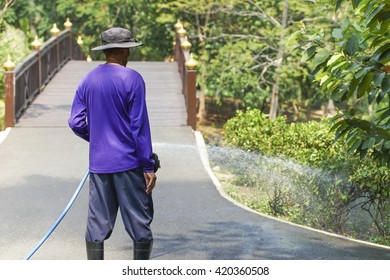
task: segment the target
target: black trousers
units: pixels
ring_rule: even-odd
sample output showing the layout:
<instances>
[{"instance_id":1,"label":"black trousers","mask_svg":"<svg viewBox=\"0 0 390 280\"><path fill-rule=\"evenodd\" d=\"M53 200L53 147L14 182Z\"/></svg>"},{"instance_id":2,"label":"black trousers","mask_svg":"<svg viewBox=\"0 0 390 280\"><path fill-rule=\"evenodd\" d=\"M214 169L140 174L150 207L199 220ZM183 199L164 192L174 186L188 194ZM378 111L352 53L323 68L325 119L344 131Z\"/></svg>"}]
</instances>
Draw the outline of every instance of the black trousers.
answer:
<instances>
[{"instance_id":1,"label":"black trousers","mask_svg":"<svg viewBox=\"0 0 390 280\"><path fill-rule=\"evenodd\" d=\"M136 242L148 242L153 240L153 237L150 225L153 219L154 210L153 205L152 195L146 193L146 184L142 169L142 167L128 171L110 174L90 174L89 197L89 205L86 234L86 241L91 242L102 242L110 237L114 227L118 211L120 209L124 226L131 239Z\"/></svg>"}]
</instances>

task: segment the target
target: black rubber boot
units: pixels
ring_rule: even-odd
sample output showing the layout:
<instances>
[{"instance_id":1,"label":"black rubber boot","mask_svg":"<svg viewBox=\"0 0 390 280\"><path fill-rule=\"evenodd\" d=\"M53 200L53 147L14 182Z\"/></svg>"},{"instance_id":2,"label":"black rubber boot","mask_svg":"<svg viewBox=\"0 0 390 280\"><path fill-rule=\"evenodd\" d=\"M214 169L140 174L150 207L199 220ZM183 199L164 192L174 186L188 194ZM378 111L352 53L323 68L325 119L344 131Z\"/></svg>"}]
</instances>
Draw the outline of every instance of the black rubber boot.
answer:
<instances>
[{"instance_id":1,"label":"black rubber boot","mask_svg":"<svg viewBox=\"0 0 390 280\"><path fill-rule=\"evenodd\" d=\"M86 241L87 259L90 260L103 260L104 258L104 243L102 242L90 242Z\"/></svg>"},{"instance_id":2,"label":"black rubber boot","mask_svg":"<svg viewBox=\"0 0 390 280\"><path fill-rule=\"evenodd\" d=\"M133 259L136 260L148 260L150 259L153 243L153 241L149 241L151 242L134 242L134 255Z\"/></svg>"}]
</instances>

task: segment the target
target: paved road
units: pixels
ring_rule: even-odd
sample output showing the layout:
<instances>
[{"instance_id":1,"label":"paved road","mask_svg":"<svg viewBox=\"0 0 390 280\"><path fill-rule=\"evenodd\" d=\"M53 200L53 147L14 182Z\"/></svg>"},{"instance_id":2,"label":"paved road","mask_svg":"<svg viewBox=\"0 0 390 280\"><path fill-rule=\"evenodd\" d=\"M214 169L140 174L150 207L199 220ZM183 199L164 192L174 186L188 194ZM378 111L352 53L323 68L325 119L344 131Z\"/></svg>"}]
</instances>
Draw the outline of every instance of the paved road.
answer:
<instances>
[{"instance_id":1,"label":"paved road","mask_svg":"<svg viewBox=\"0 0 390 280\"><path fill-rule=\"evenodd\" d=\"M298 227L247 211L221 196L202 162L205 149L200 150L195 135L189 127L164 123L152 125L152 133L154 149L160 156L163 168L158 172L158 183L153 195L155 200L155 218L152 224L156 244L151 258L158 260L261 259L277 260L360 259L390 259L390 249L348 240ZM87 168L88 147L87 143L76 137L65 124L67 115L60 111L70 108L67 100L66 104L53 106L45 105L40 107L39 115L51 114L53 109L60 110L55 114L57 118L63 118L58 126L20 125L12 130L0 146L0 260L12 260L23 259L51 227L68 203ZM70 259L74 260L85 259L84 235L87 206L88 187L86 185L68 214L42 247L37 252L31 259L55 260ZM132 258L132 243L123 228L119 216L116 227L111 237L106 243L106 259L123 260Z\"/></svg>"},{"instance_id":2,"label":"paved road","mask_svg":"<svg viewBox=\"0 0 390 280\"><path fill-rule=\"evenodd\" d=\"M363 244L315 232L267 218L247 211L235 205L221 196L203 166L193 132L187 127L155 127L152 131L155 151L161 156L162 168L158 174L158 185L154 193L156 215L153 224L155 239L154 259L325 259L390 259L390 250ZM1 222L0 237L0 259L22 259L35 245L53 224L67 204L85 171L87 164L87 145L72 134L67 127L59 128L18 128L12 129L6 140L0 145L0 158L5 160L0 161L0 218ZM74 205L57 229L31 259L85 259L85 252L83 239L87 206L87 187L84 187ZM131 251L132 245L123 228L119 219L114 232L106 244L106 259L131 259Z\"/></svg>"}]
</instances>

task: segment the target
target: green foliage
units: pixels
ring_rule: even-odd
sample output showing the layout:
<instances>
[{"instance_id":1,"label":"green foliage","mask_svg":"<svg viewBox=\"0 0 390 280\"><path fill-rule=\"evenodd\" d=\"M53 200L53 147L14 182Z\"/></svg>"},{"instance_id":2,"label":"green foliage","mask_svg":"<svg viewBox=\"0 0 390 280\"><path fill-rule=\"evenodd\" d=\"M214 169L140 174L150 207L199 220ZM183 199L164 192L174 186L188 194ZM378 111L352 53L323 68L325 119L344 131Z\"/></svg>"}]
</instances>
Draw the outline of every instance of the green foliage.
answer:
<instances>
[{"instance_id":1,"label":"green foliage","mask_svg":"<svg viewBox=\"0 0 390 280\"><path fill-rule=\"evenodd\" d=\"M277 215L285 215L285 213L294 213L297 222L305 221L318 226L321 220L338 231L342 232L349 218L352 202L355 207L359 206L370 215L379 236L387 239L390 234L390 169L379 165L369 158L361 160L359 157L351 156L346 142L350 139L334 142L331 122L327 119L320 122L294 123L287 123L285 118L279 117L272 121L258 109L250 109L245 112L238 111L236 116L228 121L225 125L225 139L227 144L247 150L257 152L266 156L282 158L296 162L312 168L318 168L329 178L335 177L334 181L324 180L322 176L315 176L316 172L306 174L302 172L297 173L284 171L283 174L293 181L295 185L303 186L310 195L306 197L297 195L286 191L286 187L274 182L263 183L273 189L269 202L270 213ZM374 145L366 144L368 153L374 153ZM247 185L254 185L252 179L244 179ZM310 207L311 214L306 213L305 207ZM250 172L247 176L251 176Z\"/></svg>"},{"instance_id":2,"label":"green foliage","mask_svg":"<svg viewBox=\"0 0 390 280\"><path fill-rule=\"evenodd\" d=\"M44 37L49 38L50 34L49 31L54 23L58 20L55 11L56 1L34 0L17 0L13 6L8 10L6 15L4 18L7 23L23 31L27 38L25 38L31 42L33 38L37 35L40 37ZM59 28L62 27L58 24Z\"/></svg>"},{"instance_id":3,"label":"green foliage","mask_svg":"<svg viewBox=\"0 0 390 280\"><path fill-rule=\"evenodd\" d=\"M292 45L288 45L286 41L287 34L292 33L295 27L295 21L313 17L319 27L327 23L331 23L330 19L323 20L324 16L317 20L317 12L325 14L329 11L327 7L316 7L313 2L293 0L288 1L288 20L286 28L283 27L283 1L234 1L230 0L192 1L169 1L159 7L166 10L166 13L174 11L183 20L189 38L193 45L192 51L198 54L200 76L198 80L203 92L218 99L232 98L243 102L245 106L259 107L267 107L271 99L272 88L277 83L280 90L280 101L285 104L292 101L296 101L308 104L320 105L329 99L318 86L312 83L309 78L310 74L308 66L301 62L300 54L296 51ZM280 52L284 54L279 58Z\"/></svg>"},{"instance_id":4,"label":"green foliage","mask_svg":"<svg viewBox=\"0 0 390 280\"><path fill-rule=\"evenodd\" d=\"M325 120L321 122L312 121L305 123L295 123L287 124L285 117L279 117L272 121L258 109L251 109L246 112L238 111L236 117L229 120L225 125L225 139L227 143L248 150L260 152L265 155L289 158L293 159L299 163L318 167L324 166L338 168L337 163L345 162L347 158L339 143L333 144L333 136L330 132L330 126L329 121ZM333 163L329 166L329 162Z\"/></svg>"},{"instance_id":5,"label":"green foliage","mask_svg":"<svg viewBox=\"0 0 390 280\"><path fill-rule=\"evenodd\" d=\"M389 72L390 52L390 20L388 16L390 12L390 2L378 0L362 0L360 1L352 1L354 12L354 18L346 17L342 24L333 29L332 36L336 43L336 47L331 49L327 45L324 37L315 29L307 27L303 24L299 32L304 40L300 43L305 52L305 56L313 62L315 69L315 79L325 91L329 92L334 100L342 102L354 100L346 111L336 116L334 128L337 139L345 137L350 152L358 154L363 158L368 155L379 161L382 165L390 165L390 76ZM372 117L367 117L356 110L357 101L364 101L376 110ZM338 1L339 7L342 1Z\"/></svg>"},{"instance_id":6,"label":"green foliage","mask_svg":"<svg viewBox=\"0 0 390 280\"><path fill-rule=\"evenodd\" d=\"M131 30L134 36L138 41L142 41L145 45L140 48L133 50L132 59L137 60L162 60L172 52L171 47L172 38L173 22L169 24L162 24L155 19L159 17L157 6L157 2L150 0L128 0L122 1L112 0L96 1L90 0L86 1L78 0L58 0L56 10L59 19L63 21L68 17L71 19L78 33L82 34L84 42L83 48L87 54L91 48L100 44L100 33L111 27L120 26ZM103 54L100 52L91 53L94 59L103 59Z\"/></svg>"},{"instance_id":7,"label":"green foliage","mask_svg":"<svg viewBox=\"0 0 390 280\"><path fill-rule=\"evenodd\" d=\"M366 161L366 165L362 165L358 166L351 177L351 181L358 183L360 190L368 197L360 203L361 208L369 213L381 237L388 238L390 237L390 206L389 202L390 198L390 189L389 185L390 179L390 169L386 167L379 167L372 163Z\"/></svg>"},{"instance_id":8,"label":"green foliage","mask_svg":"<svg viewBox=\"0 0 390 280\"><path fill-rule=\"evenodd\" d=\"M155 20L160 16L157 9L157 4L165 1L163 0L158 1L148 0L127 0L123 1L113 0L93 1L95 0L60 0L56 1L36 0L18 0L6 13L4 20L13 26L23 31L27 35L27 39L30 43L36 35L45 39L51 38L49 32L55 22L59 29L63 29L63 24L68 17L73 24L72 30L77 35L81 35L84 41L83 48L85 53L89 53L91 48L100 44L100 33L109 28L115 26L119 26L130 29L134 34L136 39L144 43L143 47L133 51L132 59L139 60L162 60L172 52L171 48L173 24L174 20L167 24L163 24ZM104 59L101 51L93 54L93 59Z\"/></svg>"},{"instance_id":9,"label":"green foliage","mask_svg":"<svg viewBox=\"0 0 390 280\"><path fill-rule=\"evenodd\" d=\"M229 42L220 48L217 56L207 64L203 66L202 70L207 72L204 83L208 85L205 90L208 95L213 95L219 100L228 97L232 97L243 101L245 105L260 106L268 97L267 89L260 89L258 81L258 73L252 70L253 66L253 57L254 53L258 47L256 42L238 41L236 42ZM223 67L223 71L221 71L221 66ZM240 56L236 54L240 52Z\"/></svg>"}]
</instances>

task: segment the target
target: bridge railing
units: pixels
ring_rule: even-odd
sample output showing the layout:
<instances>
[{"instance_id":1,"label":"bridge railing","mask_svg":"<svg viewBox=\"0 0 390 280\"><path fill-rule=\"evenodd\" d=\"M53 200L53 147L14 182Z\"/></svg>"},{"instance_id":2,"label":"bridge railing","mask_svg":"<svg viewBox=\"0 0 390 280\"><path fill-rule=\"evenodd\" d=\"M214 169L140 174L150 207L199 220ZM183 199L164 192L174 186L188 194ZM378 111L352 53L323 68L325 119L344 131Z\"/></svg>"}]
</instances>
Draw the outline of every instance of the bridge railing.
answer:
<instances>
[{"instance_id":1,"label":"bridge railing","mask_svg":"<svg viewBox=\"0 0 390 280\"><path fill-rule=\"evenodd\" d=\"M37 38L32 44L34 51L15 66L10 59L3 65L6 71L4 79L5 107L5 127L14 127L17 120L28 106L41 91L45 86L66 63L70 60L84 60L86 58L80 47L74 39L69 25L70 23L68 20L65 24L68 28L60 32L55 24L51 30L52 37L41 46Z\"/></svg>"},{"instance_id":2,"label":"bridge railing","mask_svg":"<svg viewBox=\"0 0 390 280\"><path fill-rule=\"evenodd\" d=\"M187 124L196 130L197 116L197 108L196 85L196 70L197 64L190 53L191 43L187 40L186 32L179 20L175 25L176 35L176 39L174 47L174 60L178 62L178 69L181 77L182 85L182 92L185 98L186 107L187 111Z\"/></svg>"}]
</instances>

